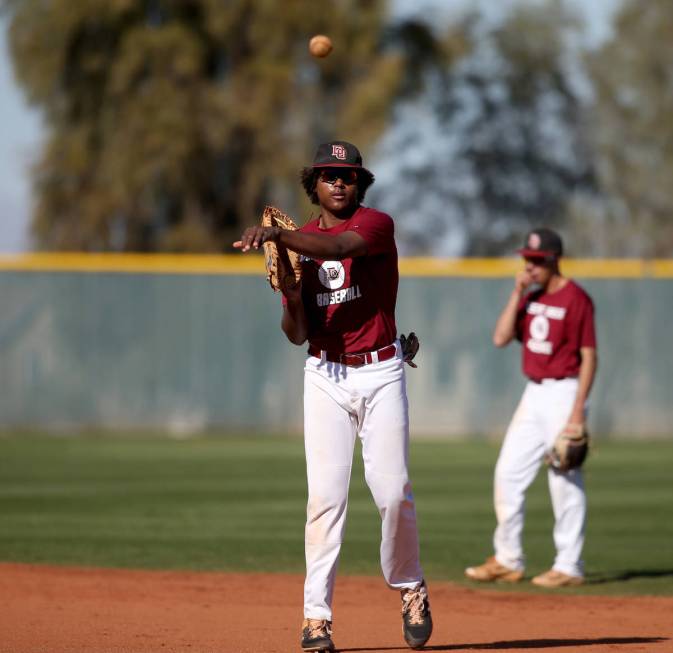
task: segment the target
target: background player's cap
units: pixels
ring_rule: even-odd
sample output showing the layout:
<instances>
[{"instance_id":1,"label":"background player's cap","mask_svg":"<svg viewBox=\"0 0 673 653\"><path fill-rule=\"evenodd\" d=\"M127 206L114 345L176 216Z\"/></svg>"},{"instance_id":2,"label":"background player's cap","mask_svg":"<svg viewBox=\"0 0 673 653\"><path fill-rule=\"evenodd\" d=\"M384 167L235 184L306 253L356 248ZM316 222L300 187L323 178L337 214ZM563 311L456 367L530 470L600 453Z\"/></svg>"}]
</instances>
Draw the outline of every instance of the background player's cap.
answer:
<instances>
[{"instance_id":1,"label":"background player's cap","mask_svg":"<svg viewBox=\"0 0 673 653\"><path fill-rule=\"evenodd\" d=\"M362 157L357 147L349 142L343 141L333 141L319 145L312 166L313 168L332 167L344 167L360 169L373 179L373 174L362 165Z\"/></svg>"},{"instance_id":2,"label":"background player's cap","mask_svg":"<svg viewBox=\"0 0 673 653\"><path fill-rule=\"evenodd\" d=\"M531 231L527 234L523 248L516 250L520 255L526 258L537 258L554 259L563 256L563 245L561 237L555 232L550 229L544 228L538 228Z\"/></svg>"}]
</instances>

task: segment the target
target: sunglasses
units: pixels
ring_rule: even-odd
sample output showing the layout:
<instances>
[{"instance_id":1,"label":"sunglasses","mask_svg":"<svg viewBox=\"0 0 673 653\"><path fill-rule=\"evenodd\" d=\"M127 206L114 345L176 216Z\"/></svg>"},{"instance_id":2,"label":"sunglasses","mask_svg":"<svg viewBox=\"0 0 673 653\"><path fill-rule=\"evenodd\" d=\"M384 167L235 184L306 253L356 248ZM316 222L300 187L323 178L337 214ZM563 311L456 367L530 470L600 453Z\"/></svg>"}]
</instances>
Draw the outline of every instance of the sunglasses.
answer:
<instances>
[{"instance_id":1,"label":"sunglasses","mask_svg":"<svg viewBox=\"0 0 673 653\"><path fill-rule=\"evenodd\" d=\"M334 185L339 178L345 185L351 185L356 183L358 178L357 171L349 168L337 168L333 169L324 169L320 171L319 180L330 185Z\"/></svg>"}]
</instances>

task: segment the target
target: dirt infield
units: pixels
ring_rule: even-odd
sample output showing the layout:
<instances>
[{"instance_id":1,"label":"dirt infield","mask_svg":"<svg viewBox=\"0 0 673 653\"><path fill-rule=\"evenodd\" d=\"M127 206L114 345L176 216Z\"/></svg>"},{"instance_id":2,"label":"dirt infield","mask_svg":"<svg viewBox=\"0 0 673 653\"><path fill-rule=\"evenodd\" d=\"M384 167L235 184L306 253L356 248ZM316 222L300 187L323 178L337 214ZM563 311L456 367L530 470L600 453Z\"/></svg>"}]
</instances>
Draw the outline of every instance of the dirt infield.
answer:
<instances>
[{"instance_id":1,"label":"dirt infield","mask_svg":"<svg viewBox=\"0 0 673 653\"><path fill-rule=\"evenodd\" d=\"M267 653L300 651L298 643L302 598L302 577L282 575L124 571L13 564L0 564L0 652L5 653ZM441 651L483 650L585 652L673 652L673 597L616 597L574 596L560 592L544 594L506 593L429 581L435 631L426 650ZM401 631L399 594L388 590L378 578L340 576L336 585L334 639L340 652L406 651Z\"/></svg>"}]
</instances>

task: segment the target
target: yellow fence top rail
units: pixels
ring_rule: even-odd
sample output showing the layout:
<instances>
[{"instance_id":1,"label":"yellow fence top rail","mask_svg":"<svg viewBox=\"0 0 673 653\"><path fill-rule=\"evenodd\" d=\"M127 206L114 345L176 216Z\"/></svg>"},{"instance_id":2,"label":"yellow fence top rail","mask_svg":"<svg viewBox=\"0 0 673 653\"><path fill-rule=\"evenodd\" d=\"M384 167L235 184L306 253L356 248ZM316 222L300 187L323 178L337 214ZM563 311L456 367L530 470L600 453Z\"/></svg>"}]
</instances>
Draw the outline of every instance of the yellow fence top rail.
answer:
<instances>
[{"instance_id":1,"label":"yellow fence top rail","mask_svg":"<svg viewBox=\"0 0 673 653\"><path fill-rule=\"evenodd\" d=\"M223 255L99 253L25 253L21 254L0 254L0 271L43 272L60 272L201 275L265 275L261 253ZM399 262L400 274L405 277L445 277L496 278L513 276L522 266L521 258L452 258L402 257ZM673 259L569 259L562 259L561 265L563 273L571 277L596 278L673 278Z\"/></svg>"}]
</instances>

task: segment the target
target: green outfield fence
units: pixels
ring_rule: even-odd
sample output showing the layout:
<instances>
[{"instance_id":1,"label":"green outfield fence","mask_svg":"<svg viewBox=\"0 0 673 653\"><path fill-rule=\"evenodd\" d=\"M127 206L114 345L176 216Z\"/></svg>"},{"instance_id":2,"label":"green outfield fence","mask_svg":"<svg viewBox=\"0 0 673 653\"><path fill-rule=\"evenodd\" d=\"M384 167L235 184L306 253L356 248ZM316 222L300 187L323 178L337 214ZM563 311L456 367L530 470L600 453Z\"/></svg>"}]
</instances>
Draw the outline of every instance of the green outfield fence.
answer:
<instances>
[{"instance_id":1,"label":"green outfield fence","mask_svg":"<svg viewBox=\"0 0 673 653\"><path fill-rule=\"evenodd\" d=\"M29 254L0 257L0 429L158 429L180 435L211 429L300 432L302 421L302 371L305 349L288 344L280 330L280 298L266 285L260 255L202 256L181 255ZM398 331L416 331L422 340L417 369L407 369L413 434L441 437L500 436L523 389L518 344L501 351L493 348L490 337L493 324L512 287L512 276L521 264L518 259L402 259L398 308ZM602 437L673 437L673 337L673 260L566 260L562 271L582 284L596 300L600 369L592 396L589 424Z\"/></svg>"}]
</instances>

